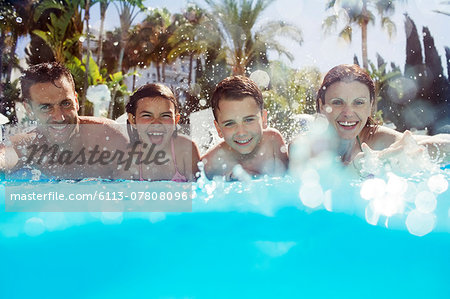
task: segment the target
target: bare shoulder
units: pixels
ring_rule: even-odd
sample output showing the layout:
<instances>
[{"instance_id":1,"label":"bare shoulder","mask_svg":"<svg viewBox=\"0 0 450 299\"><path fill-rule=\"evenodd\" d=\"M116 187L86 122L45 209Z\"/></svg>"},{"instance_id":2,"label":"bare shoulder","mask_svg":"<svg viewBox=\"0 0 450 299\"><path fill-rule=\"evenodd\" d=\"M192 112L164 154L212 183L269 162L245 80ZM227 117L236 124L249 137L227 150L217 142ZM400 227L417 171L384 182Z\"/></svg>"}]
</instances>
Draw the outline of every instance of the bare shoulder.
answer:
<instances>
[{"instance_id":1,"label":"bare shoulder","mask_svg":"<svg viewBox=\"0 0 450 299\"><path fill-rule=\"evenodd\" d=\"M378 126L375 132L372 137L367 140L360 140L363 142L367 143L372 149L379 150L385 149L398 140L402 138L402 133L399 132L395 130L382 126Z\"/></svg>"},{"instance_id":2,"label":"bare shoulder","mask_svg":"<svg viewBox=\"0 0 450 299\"><path fill-rule=\"evenodd\" d=\"M283 147L286 147L286 143L285 143L284 139L279 131L273 128L269 128L264 131L263 135L265 146L269 145L268 144L272 146L272 148L278 152L283 150Z\"/></svg>"},{"instance_id":3,"label":"bare shoulder","mask_svg":"<svg viewBox=\"0 0 450 299\"><path fill-rule=\"evenodd\" d=\"M225 162L228 156L229 151L227 150L226 143L223 141L208 151L206 154L201 157L201 161L203 161L204 165L205 171L208 177L210 177L213 175L217 174L218 171L222 169L219 167L223 164L218 162Z\"/></svg>"},{"instance_id":4,"label":"bare shoulder","mask_svg":"<svg viewBox=\"0 0 450 299\"><path fill-rule=\"evenodd\" d=\"M283 140L283 138L281 134L277 129L273 128L268 128L264 130L263 135L266 138L271 138L273 140Z\"/></svg>"},{"instance_id":5,"label":"bare shoulder","mask_svg":"<svg viewBox=\"0 0 450 299\"><path fill-rule=\"evenodd\" d=\"M126 130L123 125L119 124L113 120L101 117L80 116L80 125L85 125L84 127L86 130L85 134L91 138L95 139L100 136L104 136L106 140L110 142L123 143L128 143L128 138L126 132Z\"/></svg>"},{"instance_id":6,"label":"bare shoulder","mask_svg":"<svg viewBox=\"0 0 450 299\"><path fill-rule=\"evenodd\" d=\"M118 123L113 120L107 118L101 117L83 116L79 116L80 124L100 124L112 126L117 125L117 124Z\"/></svg>"},{"instance_id":7,"label":"bare shoulder","mask_svg":"<svg viewBox=\"0 0 450 299\"><path fill-rule=\"evenodd\" d=\"M186 147L191 147L196 146L195 144L188 136L184 135L178 134L176 138L174 138L174 144L176 148L186 149Z\"/></svg>"},{"instance_id":8,"label":"bare shoulder","mask_svg":"<svg viewBox=\"0 0 450 299\"><path fill-rule=\"evenodd\" d=\"M28 133L21 133L9 136L9 139L12 145L15 147L19 145L30 144L34 141L37 136L37 133L35 132L32 132Z\"/></svg>"},{"instance_id":9,"label":"bare shoulder","mask_svg":"<svg viewBox=\"0 0 450 299\"><path fill-rule=\"evenodd\" d=\"M226 147L226 143L223 141L220 142L220 143L216 145L212 148L205 154L202 156L202 160L205 159L212 159L217 158L226 154L227 150Z\"/></svg>"}]
</instances>

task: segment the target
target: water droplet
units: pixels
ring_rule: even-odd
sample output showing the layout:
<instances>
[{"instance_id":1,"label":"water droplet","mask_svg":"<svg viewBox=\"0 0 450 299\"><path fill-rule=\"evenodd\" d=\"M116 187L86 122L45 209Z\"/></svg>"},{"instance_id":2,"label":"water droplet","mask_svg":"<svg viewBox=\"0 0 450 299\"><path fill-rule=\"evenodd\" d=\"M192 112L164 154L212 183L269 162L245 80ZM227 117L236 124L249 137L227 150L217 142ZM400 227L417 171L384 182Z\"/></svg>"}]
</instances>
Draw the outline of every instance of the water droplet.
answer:
<instances>
[{"instance_id":1,"label":"water droplet","mask_svg":"<svg viewBox=\"0 0 450 299\"><path fill-rule=\"evenodd\" d=\"M323 203L324 199L324 194L322 188L318 182L307 182L300 187L299 194L300 199L304 205L311 208L315 208L319 206Z\"/></svg>"},{"instance_id":2,"label":"water droplet","mask_svg":"<svg viewBox=\"0 0 450 299\"><path fill-rule=\"evenodd\" d=\"M375 212L372 202L370 204L366 206L365 213L365 217L367 222L372 225L376 225L378 223L379 217L380 216L379 213Z\"/></svg>"},{"instance_id":3,"label":"water droplet","mask_svg":"<svg viewBox=\"0 0 450 299\"><path fill-rule=\"evenodd\" d=\"M405 222L408 230L412 234L418 236L423 236L431 232L435 226L436 218L434 214L423 213L417 210L413 210L413 211L409 213Z\"/></svg>"},{"instance_id":4,"label":"water droplet","mask_svg":"<svg viewBox=\"0 0 450 299\"><path fill-rule=\"evenodd\" d=\"M423 191L419 193L418 193L415 200L416 209L421 212L424 213L429 213L433 212L436 208L437 204L437 201L434 194L428 191Z\"/></svg>"},{"instance_id":5,"label":"water droplet","mask_svg":"<svg viewBox=\"0 0 450 299\"><path fill-rule=\"evenodd\" d=\"M267 88L270 82L270 78L268 74L264 71L260 70L257 70L250 75L250 79L254 81L260 88Z\"/></svg>"},{"instance_id":6,"label":"water droplet","mask_svg":"<svg viewBox=\"0 0 450 299\"><path fill-rule=\"evenodd\" d=\"M119 42L118 43L117 41L113 43L114 46L118 46Z\"/></svg>"},{"instance_id":7,"label":"water droplet","mask_svg":"<svg viewBox=\"0 0 450 299\"><path fill-rule=\"evenodd\" d=\"M32 217L25 222L24 229L25 233L29 236L37 236L41 234L45 231L45 227L44 223L42 219L37 217Z\"/></svg>"},{"instance_id":8,"label":"water droplet","mask_svg":"<svg viewBox=\"0 0 450 299\"><path fill-rule=\"evenodd\" d=\"M21 17L17 17L16 20L17 23L22 23L22 21L23 21Z\"/></svg>"},{"instance_id":9,"label":"water droplet","mask_svg":"<svg viewBox=\"0 0 450 299\"><path fill-rule=\"evenodd\" d=\"M80 36L79 39L79 41L83 43L85 41L85 37L84 36Z\"/></svg>"},{"instance_id":10,"label":"water droplet","mask_svg":"<svg viewBox=\"0 0 450 299\"><path fill-rule=\"evenodd\" d=\"M369 179L367 180L362 184L360 194L362 198L368 200L381 197L385 194L386 184L383 179L375 178L373 179Z\"/></svg>"},{"instance_id":11,"label":"water droplet","mask_svg":"<svg viewBox=\"0 0 450 299\"><path fill-rule=\"evenodd\" d=\"M440 194L444 192L448 189L448 182L442 174L438 174L431 177L429 179L427 183L428 186L430 190L431 191L437 194Z\"/></svg>"}]
</instances>

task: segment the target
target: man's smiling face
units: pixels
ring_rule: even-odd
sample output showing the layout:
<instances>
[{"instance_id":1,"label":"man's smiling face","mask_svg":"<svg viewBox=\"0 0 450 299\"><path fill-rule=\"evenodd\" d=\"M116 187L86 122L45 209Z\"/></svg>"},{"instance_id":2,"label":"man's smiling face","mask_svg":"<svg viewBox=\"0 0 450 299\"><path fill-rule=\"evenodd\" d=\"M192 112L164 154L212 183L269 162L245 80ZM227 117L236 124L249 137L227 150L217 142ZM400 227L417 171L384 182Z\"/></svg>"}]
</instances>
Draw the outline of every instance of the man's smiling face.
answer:
<instances>
[{"instance_id":1,"label":"man's smiling face","mask_svg":"<svg viewBox=\"0 0 450 299\"><path fill-rule=\"evenodd\" d=\"M36 83L30 87L30 95L31 99L26 102L27 109L34 117L42 129L42 134L50 141L56 143L64 143L70 138L75 129L78 119L78 112L79 106L76 93L68 79L64 76L52 82Z\"/></svg>"}]
</instances>

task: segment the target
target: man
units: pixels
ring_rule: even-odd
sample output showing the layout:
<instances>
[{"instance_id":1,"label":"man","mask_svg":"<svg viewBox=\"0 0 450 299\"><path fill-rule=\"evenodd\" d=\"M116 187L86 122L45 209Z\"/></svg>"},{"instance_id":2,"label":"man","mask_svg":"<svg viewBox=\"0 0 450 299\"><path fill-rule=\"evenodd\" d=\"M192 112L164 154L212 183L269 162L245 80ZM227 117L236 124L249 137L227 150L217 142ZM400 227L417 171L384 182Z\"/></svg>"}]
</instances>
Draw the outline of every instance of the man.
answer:
<instances>
[{"instance_id":1,"label":"man","mask_svg":"<svg viewBox=\"0 0 450 299\"><path fill-rule=\"evenodd\" d=\"M67 68L58 63L43 63L29 67L21 77L21 84L23 101L30 118L37 122L37 128L31 132L10 136L11 145L0 150L0 168L7 170L20 168L27 165L38 169L47 176L58 179L79 179L88 177L105 178L112 178L113 170L118 167L118 154L114 158L114 154L126 151L127 138L121 132L115 122L104 118L78 116L79 105L73 77Z\"/></svg>"}]
</instances>

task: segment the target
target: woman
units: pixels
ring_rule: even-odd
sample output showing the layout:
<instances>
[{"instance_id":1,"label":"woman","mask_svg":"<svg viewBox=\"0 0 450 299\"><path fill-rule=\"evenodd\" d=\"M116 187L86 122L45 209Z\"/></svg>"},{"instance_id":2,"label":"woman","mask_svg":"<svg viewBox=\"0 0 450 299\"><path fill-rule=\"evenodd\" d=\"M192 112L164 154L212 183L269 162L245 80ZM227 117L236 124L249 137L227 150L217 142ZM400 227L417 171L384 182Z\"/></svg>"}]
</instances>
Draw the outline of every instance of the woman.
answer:
<instances>
[{"instance_id":1,"label":"woman","mask_svg":"<svg viewBox=\"0 0 450 299\"><path fill-rule=\"evenodd\" d=\"M169 180L177 182L195 181L195 175L198 170L197 165L200 157L198 149L194 142L184 136L177 134L176 126L180 118L177 102L175 96L167 86L160 84L146 84L138 89L131 97L126 106L126 110L128 114L128 133L130 137L130 152L135 152L133 162L129 168L124 167L118 171L118 177L126 179L145 180Z\"/></svg>"},{"instance_id":2,"label":"woman","mask_svg":"<svg viewBox=\"0 0 450 299\"><path fill-rule=\"evenodd\" d=\"M338 155L341 161L346 165L353 161L356 156L360 157L364 154L373 153L370 149L375 150L378 158L385 159L394 155L403 155L407 147L413 142L417 142L414 154L421 154L417 144L422 145L428 145L428 152L434 156L445 156L449 149L449 134L444 134L433 136L411 136L410 132L401 133L383 126L379 126L372 117L375 106L375 85L368 73L357 65L338 65L330 70L325 76L317 94L316 103L317 111L327 119L336 139L326 139L326 145L322 145L320 151L333 149ZM311 151L311 156L317 155L317 151Z\"/></svg>"}]
</instances>

